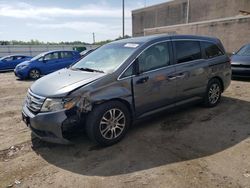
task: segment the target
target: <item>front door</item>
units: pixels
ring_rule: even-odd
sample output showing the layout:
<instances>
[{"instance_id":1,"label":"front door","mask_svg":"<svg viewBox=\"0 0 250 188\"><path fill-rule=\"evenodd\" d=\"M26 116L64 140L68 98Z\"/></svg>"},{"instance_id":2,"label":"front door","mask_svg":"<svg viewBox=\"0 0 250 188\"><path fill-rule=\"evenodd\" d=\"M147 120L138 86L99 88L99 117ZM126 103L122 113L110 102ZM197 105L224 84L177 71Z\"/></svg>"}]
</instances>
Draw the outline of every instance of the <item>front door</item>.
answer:
<instances>
[{"instance_id":1,"label":"front door","mask_svg":"<svg viewBox=\"0 0 250 188\"><path fill-rule=\"evenodd\" d=\"M173 78L175 73L175 67L171 66L172 62L172 50L170 42L161 42L163 43L158 43L150 47L143 52L141 54L137 59L136 62L138 66L138 73L133 79L134 102L135 102L136 115L139 116L145 113L160 107L167 105L174 104L175 97L176 93L176 82Z\"/></svg>"}]
</instances>

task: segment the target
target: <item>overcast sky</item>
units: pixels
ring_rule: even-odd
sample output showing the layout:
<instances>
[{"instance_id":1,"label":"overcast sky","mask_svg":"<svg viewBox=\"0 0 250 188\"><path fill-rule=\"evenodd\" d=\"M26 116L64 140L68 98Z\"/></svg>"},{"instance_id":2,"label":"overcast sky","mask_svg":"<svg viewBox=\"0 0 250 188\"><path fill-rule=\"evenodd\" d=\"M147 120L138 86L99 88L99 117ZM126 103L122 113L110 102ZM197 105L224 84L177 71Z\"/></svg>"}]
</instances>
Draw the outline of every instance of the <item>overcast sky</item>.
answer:
<instances>
[{"instance_id":1,"label":"overcast sky","mask_svg":"<svg viewBox=\"0 0 250 188\"><path fill-rule=\"evenodd\" d=\"M65 41L74 41L78 40L92 43L92 33L95 32L97 41L116 38L122 35L122 22L121 17L122 13L121 4L122 6L121 0L55 0L0 0L0 40L22 40L27 41L31 39L36 39L47 42L48 41L54 42ZM145 6L145 1L147 6L152 5L168 1L166 0L125 0L125 30L126 34L131 35L132 31L131 10L141 8Z\"/></svg>"}]
</instances>

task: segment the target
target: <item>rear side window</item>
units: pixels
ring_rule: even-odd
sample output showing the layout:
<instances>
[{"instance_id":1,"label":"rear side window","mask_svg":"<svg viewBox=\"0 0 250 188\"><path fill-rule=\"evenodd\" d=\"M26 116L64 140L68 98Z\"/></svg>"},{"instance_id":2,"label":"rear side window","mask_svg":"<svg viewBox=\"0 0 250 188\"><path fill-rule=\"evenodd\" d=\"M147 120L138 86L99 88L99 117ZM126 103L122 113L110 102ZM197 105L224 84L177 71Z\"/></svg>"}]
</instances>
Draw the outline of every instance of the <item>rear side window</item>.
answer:
<instances>
[{"instance_id":1,"label":"rear side window","mask_svg":"<svg viewBox=\"0 0 250 188\"><path fill-rule=\"evenodd\" d=\"M70 52L61 52L61 58L72 58L73 54Z\"/></svg>"},{"instance_id":2,"label":"rear side window","mask_svg":"<svg viewBox=\"0 0 250 188\"><path fill-rule=\"evenodd\" d=\"M224 54L219 48L216 44L208 42L201 42L202 46L203 50L204 48L205 58L208 59L220 56Z\"/></svg>"},{"instance_id":3,"label":"rear side window","mask_svg":"<svg viewBox=\"0 0 250 188\"><path fill-rule=\"evenodd\" d=\"M19 60L25 58L24 56L17 56L16 55L15 60Z\"/></svg>"},{"instance_id":4,"label":"rear side window","mask_svg":"<svg viewBox=\"0 0 250 188\"><path fill-rule=\"evenodd\" d=\"M170 64L169 45L169 43L168 42L164 42L162 43L156 44L150 47L143 52L142 53L138 58L139 67L139 71L140 73L145 72L159 68L164 67Z\"/></svg>"},{"instance_id":5,"label":"rear side window","mask_svg":"<svg viewBox=\"0 0 250 188\"><path fill-rule=\"evenodd\" d=\"M196 60L201 59L201 53L200 42L198 41L175 41L174 44L175 44L176 54L177 63L182 63Z\"/></svg>"}]
</instances>

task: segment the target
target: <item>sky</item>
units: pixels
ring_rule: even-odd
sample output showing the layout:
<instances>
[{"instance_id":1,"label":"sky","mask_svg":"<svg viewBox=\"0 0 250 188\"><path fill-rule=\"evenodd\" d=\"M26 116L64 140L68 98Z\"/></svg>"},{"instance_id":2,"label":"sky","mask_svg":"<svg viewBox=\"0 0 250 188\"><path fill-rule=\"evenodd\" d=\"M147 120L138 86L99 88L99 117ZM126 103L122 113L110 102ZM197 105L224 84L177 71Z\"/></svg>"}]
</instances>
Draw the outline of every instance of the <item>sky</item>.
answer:
<instances>
[{"instance_id":1,"label":"sky","mask_svg":"<svg viewBox=\"0 0 250 188\"><path fill-rule=\"evenodd\" d=\"M122 0L43 0L0 0L0 40L19 40L28 41L32 39L35 39L46 42L75 41L81 41L91 43L93 42L92 32L95 32L96 41L100 41L110 39L114 39L122 35ZM169 0L125 0L125 34L132 35L132 27L131 10L133 10L161 3L168 1Z\"/></svg>"}]
</instances>

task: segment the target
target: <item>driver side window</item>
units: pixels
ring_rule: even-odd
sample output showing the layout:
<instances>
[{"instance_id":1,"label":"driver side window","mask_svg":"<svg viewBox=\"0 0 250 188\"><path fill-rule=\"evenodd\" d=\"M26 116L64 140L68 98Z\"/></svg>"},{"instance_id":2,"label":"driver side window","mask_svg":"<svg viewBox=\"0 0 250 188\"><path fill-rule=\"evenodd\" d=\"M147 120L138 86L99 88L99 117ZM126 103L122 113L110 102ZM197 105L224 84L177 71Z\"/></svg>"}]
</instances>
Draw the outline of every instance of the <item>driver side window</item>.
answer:
<instances>
[{"instance_id":1,"label":"driver side window","mask_svg":"<svg viewBox=\"0 0 250 188\"><path fill-rule=\"evenodd\" d=\"M59 59L59 55L58 52L55 52L47 54L44 58L45 61L52 60Z\"/></svg>"},{"instance_id":2,"label":"driver side window","mask_svg":"<svg viewBox=\"0 0 250 188\"><path fill-rule=\"evenodd\" d=\"M139 72L141 73L164 67L168 66L170 63L169 47L168 42L162 42L164 43L159 43L152 46L145 50L138 58L139 68Z\"/></svg>"}]
</instances>

